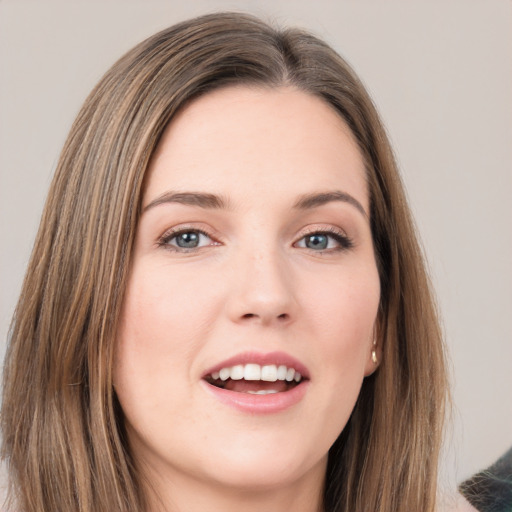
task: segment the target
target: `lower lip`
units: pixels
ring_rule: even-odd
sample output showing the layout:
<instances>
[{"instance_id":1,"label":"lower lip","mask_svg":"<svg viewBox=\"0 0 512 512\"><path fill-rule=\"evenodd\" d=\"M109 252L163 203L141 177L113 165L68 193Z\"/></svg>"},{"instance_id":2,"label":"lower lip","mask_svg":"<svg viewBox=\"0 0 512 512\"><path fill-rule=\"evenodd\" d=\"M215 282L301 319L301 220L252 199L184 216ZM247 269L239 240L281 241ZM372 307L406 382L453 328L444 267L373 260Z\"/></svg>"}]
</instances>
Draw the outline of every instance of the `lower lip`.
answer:
<instances>
[{"instance_id":1,"label":"lower lip","mask_svg":"<svg viewBox=\"0 0 512 512\"><path fill-rule=\"evenodd\" d=\"M293 388L287 391L262 395L236 392L216 387L202 380L202 382L208 392L221 402L227 405L244 412L258 414L269 414L281 412L295 405L303 399L309 385L309 381L304 381Z\"/></svg>"}]
</instances>

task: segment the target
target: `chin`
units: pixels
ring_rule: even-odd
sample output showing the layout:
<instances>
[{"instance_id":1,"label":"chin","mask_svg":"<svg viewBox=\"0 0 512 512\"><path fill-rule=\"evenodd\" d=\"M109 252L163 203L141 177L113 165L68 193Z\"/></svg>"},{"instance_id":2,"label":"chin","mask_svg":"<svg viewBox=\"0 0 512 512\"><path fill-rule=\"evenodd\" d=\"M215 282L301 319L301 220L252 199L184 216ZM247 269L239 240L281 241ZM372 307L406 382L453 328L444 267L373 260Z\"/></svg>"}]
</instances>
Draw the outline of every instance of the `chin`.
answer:
<instances>
[{"instance_id":1,"label":"chin","mask_svg":"<svg viewBox=\"0 0 512 512\"><path fill-rule=\"evenodd\" d=\"M261 460L249 462L240 461L220 465L215 468L214 477L220 485L236 488L243 492L256 491L269 491L273 489L282 489L299 481L312 472L318 472L319 478L323 479L326 470L327 460L327 456L316 462L310 461L306 463L295 460L281 460L275 456Z\"/></svg>"},{"instance_id":2,"label":"chin","mask_svg":"<svg viewBox=\"0 0 512 512\"><path fill-rule=\"evenodd\" d=\"M317 472L322 479L325 474L327 463L327 453L309 453L304 444L292 442L265 442L261 439L248 441L247 438L245 442L231 443L229 450L224 449L219 451L207 470L212 478L220 484L246 491L253 490L270 490L274 488L282 488L297 482L312 472ZM207 469L206 464L202 469Z\"/></svg>"}]
</instances>

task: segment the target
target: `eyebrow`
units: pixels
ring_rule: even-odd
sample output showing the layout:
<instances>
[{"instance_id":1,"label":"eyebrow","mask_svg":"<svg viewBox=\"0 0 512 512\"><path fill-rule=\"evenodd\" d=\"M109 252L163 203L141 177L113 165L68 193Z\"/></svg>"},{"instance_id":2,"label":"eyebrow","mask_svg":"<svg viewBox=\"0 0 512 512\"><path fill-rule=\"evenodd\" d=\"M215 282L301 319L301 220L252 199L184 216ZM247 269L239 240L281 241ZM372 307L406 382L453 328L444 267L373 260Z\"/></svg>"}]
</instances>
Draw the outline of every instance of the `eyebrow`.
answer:
<instances>
[{"instance_id":1,"label":"eyebrow","mask_svg":"<svg viewBox=\"0 0 512 512\"><path fill-rule=\"evenodd\" d=\"M168 191L159 196L144 207L143 212L162 204L175 203L198 207L206 209L229 209L228 201L217 195L209 193L193 192L178 192ZM294 209L304 210L313 209L322 206L331 202L344 202L353 206L367 219L368 215L361 203L348 193L340 191L328 191L330 192L313 193L302 195L293 206Z\"/></svg>"},{"instance_id":2,"label":"eyebrow","mask_svg":"<svg viewBox=\"0 0 512 512\"><path fill-rule=\"evenodd\" d=\"M348 193L340 191L332 191L328 192L306 194L300 197L293 207L302 210L312 209L329 203L338 201L347 203L355 207L364 217L368 219L368 215L361 203Z\"/></svg>"},{"instance_id":3,"label":"eyebrow","mask_svg":"<svg viewBox=\"0 0 512 512\"><path fill-rule=\"evenodd\" d=\"M206 209L228 209L228 202L218 195L208 193L190 192L174 192L170 191L159 196L144 207L143 212L162 204L171 203L176 203L193 206L197 206Z\"/></svg>"}]
</instances>

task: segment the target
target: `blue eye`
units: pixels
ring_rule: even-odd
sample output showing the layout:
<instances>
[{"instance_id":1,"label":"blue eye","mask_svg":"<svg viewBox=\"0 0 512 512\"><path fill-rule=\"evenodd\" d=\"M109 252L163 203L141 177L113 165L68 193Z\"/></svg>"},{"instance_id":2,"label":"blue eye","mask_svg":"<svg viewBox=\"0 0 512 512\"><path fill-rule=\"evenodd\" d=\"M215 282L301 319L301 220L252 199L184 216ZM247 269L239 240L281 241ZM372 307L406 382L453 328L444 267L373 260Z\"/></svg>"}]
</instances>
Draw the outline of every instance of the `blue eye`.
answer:
<instances>
[{"instance_id":1,"label":"blue eye","mask_svg":"<svg viewBox=\"0 0 512 512\"><path fill-rule=\"evenodd\" d=\"M319 252L327 250L331 250L333 251L347 249L353 246L352 242L348 237L337 232L314 232L305 236L295 244L297 247L304 248Z\"/></svg>"},{"instance_id":2,"label":"blue eye","mask_svg":"<svg viewBox=\"0 0 512 512\"><path fill-rule=\"evenodd\" d=\"M195 229L188 229L164 235L160 243L161 245L173 248L176 250L184 250L184 251L196 249L214 244L213 243L212 239L203 231Z\"/></svg>"},{"instance_id":3,"label":"blue eye","mask_svg":"<svg viewBox=\"0 0 512 512\"><path fill-rule=\"evenodd\" d=\"M305 246L310 249L321 250L327 249L329 245L329 237L324 234L315 234L309 235L305 238Z\"/></svg>"}]
</instances>

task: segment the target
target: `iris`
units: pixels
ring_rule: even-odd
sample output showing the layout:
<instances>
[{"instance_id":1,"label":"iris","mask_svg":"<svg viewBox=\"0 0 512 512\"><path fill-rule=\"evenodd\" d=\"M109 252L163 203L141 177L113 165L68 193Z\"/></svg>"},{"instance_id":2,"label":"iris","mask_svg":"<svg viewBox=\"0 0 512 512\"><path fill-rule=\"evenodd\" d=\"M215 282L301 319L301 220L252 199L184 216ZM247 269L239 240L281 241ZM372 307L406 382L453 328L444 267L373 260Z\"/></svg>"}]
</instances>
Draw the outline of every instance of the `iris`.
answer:
<instances>
[{"instance_id":1,"label":"iris","mask_svg":"<svg viewBox=\"0 0 512 512\"><path fill-rule=\"evenodd\" d=\"M328 236L323 234L314 234L306 237L305 242L306 247L313 249L317 249L322 250L328 248Z\"/></svg>"},{"instance_id":2,"label":"iris","mask_svg":"<svg viewBox=\"0 0 512 512\"><path fill-rule=\"evenodd\" d=\"M175 242L178 247L185 248L194 248L198 246L200 237L200 233L196 232L185 232L179 234L175 236Z\"/></svg>"}]
</instances>

